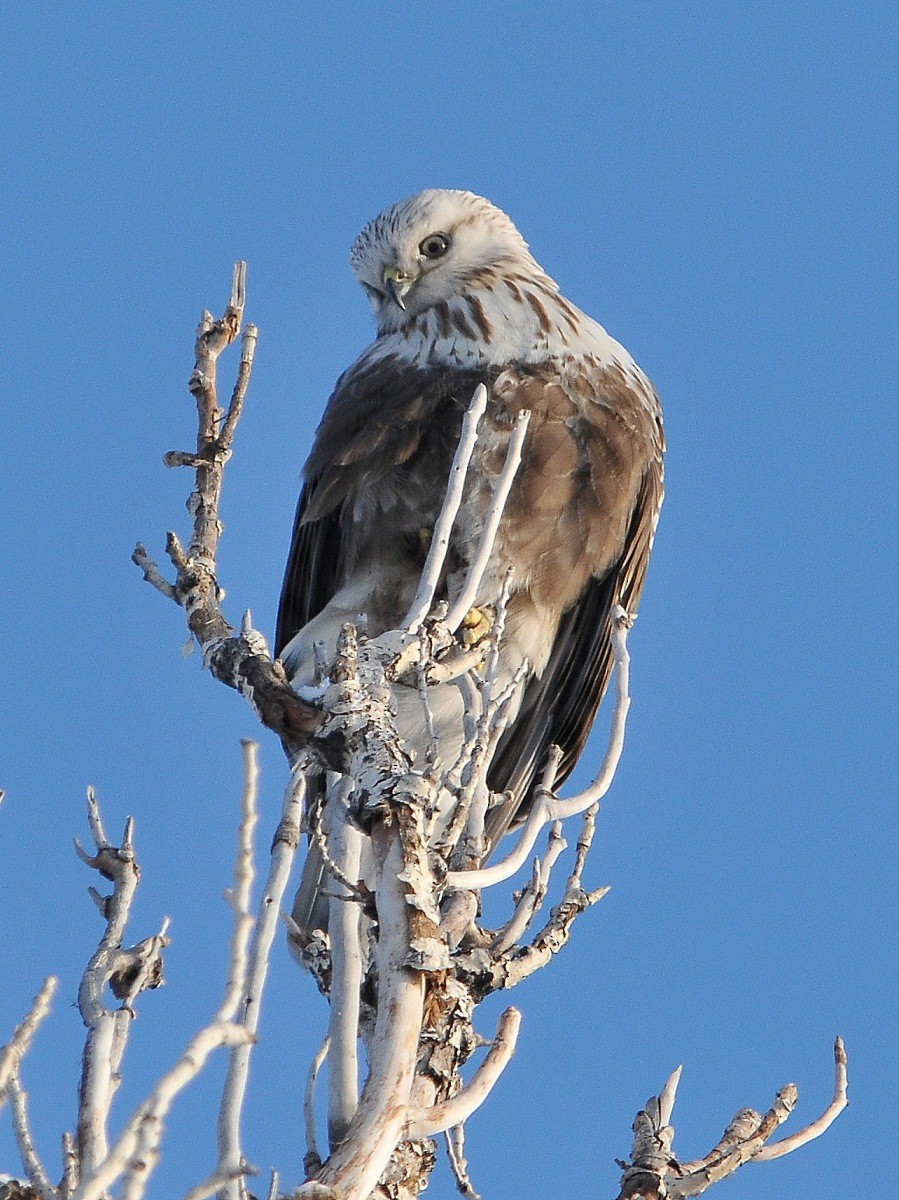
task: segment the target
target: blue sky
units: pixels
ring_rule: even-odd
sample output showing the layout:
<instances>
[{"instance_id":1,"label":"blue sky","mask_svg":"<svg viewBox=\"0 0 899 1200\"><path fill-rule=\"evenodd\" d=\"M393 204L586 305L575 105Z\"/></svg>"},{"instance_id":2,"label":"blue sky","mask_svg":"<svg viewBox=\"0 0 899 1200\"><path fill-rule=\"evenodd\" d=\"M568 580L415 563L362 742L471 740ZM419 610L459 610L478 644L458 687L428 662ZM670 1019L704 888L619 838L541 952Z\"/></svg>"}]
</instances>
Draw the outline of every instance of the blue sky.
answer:
<instances>
[{"instance_id":1,"label":"blue sky","mask_svg":"<svg viewBox=\"0 0 899 1200\"><path fill-rule=\"evenodd\" d=\"M301 465L333 380L371 337L370 313L346 265L351 238L382 207L425 186L466 186L508 210L563 291L627 345L660 390L669 434L668 495L640 619L632 637L634 705L623 765L600 819L588 883L613 885L557 963L514 994L525 1018L517 1057L469 1132L471 1172L486 1198L550 1193L613 1196L634 1113L679 1061L685 1063L675 1145L684 1158L705 1152L740 1105L763 1108L788 1078L800 1083L799 1123L816 1116L831 1094L831 1039L841 1032L849 1049L852 1106L825 1138L786 1161L744 1169L726 1188L732 1197L854 1198L871 1169L871 1143L893 1105L897 1072L895 706L897 13L887 4L479 4L452 5L51 5L5 6L0 94L5 336L0 395L0 593L7 651L1 658L0 831L7 884L0 933L0 1041L20 1017L46 972L62 976L60 996L26 1069L40 1146L55 1171L59 1133L72 1125L80 1039L74 994L100 927L70 837L85 834L83 787L96 784L113 828L133 813L144 876L132 931L135 940L173 916L167 988L142 999L120 1101L135 1100L219 1001L242 736L256 732L248 709L183 656L181 614L142 583L128 556L139 538L160 554L166 528L184 528L188 477L162 468L162 452L191 445L192 334L201 308L223 306L234 258L249 260L249 315L261 328L256 374L227 483L221 567L233 620L245 607L271 632ZM299 1106L307 1060L326 1022L323 1004L279 944L250 1100L248 1156L292 1185L300 1173ZM214 1162L214 1071L178 1103L154 1195L182 1192ZM272 829L286 772L276 739L263 735L264 813ZM15 1163L6 1115L0 1118L0 1171ZM442 1164L428 1194L455 1194Z\"/></svg>"}]
</instances>

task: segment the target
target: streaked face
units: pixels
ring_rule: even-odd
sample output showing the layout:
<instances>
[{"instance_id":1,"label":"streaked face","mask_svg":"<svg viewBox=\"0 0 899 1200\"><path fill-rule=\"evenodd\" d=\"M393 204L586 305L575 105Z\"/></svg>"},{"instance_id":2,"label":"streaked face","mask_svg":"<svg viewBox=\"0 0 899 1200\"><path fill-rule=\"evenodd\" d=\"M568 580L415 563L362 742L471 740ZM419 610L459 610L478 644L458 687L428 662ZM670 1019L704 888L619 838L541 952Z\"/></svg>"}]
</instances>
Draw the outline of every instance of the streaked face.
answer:
<instances>
[{"instance_id":1,"label":"streaked face","mask_svg":"<svg viewBox=\"0 0 899 1200\"><path fill-rule=\"evenodd\" d=\"M538 270L521 235L507 216L488 201L469 192L436 189L423 192L387 209L365 227L355 241L351 253L351 267L370 300L381 333L398 327L440 301L448 301L472 286L480 273L499 267Z\"/></svg>"}]
</instances>

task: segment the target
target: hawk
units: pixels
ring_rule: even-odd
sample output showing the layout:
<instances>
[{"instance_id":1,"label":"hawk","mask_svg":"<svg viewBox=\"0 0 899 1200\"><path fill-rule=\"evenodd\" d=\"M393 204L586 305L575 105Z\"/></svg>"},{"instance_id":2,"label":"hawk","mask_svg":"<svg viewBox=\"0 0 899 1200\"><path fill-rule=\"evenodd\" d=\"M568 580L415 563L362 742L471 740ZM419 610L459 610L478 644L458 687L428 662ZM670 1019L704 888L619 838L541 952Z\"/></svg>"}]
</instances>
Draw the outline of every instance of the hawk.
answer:
<instances>
[{"instance_id":1,"label":"hawk","mask_svg":"<svg viewBox=\"0 0 899 1200\"><path fill-rule=\"evenodd\" d=\"M396 204L369 222L353 243L350 264L374 311L377 338L339 379L321 421L304 473L278 615L276 649L296 687L313 680L313 644L321 639L332 656L341 627L365 614L372 637L396 627L414 599L431 531L440 510L465 410L478 383L487 386L488 402L445 567L441 593L451 601L462 585L519 410L532 413L523 453L476 602L476 614L491 614L507 576L510 595L499 661L505 681L522 673L517 708L489 770L489 789L509 796L488 815L487 835L492 846L523 811L551 744L563 751L557 784L569 776L583 749L611 673L611 611L617 603L632 612L641 594L663 494L664 436L659 402L652 385L621 344L567 299L536 261L511 219L488 200L466 191L431 189ZM430 689L443 761L451 764L463 733L460 689L450 683ZM427 745L424 715L417 688L395 685L396 721L413 759Z\"/></svg>"}]
</instances>

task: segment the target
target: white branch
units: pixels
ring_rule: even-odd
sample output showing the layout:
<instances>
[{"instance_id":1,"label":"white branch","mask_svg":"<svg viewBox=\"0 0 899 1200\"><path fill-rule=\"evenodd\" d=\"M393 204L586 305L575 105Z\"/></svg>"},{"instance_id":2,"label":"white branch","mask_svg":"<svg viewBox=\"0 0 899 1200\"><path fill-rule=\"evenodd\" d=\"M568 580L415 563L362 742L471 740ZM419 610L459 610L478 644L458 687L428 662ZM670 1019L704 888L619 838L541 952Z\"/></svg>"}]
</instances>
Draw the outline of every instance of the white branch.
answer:
<instances>
[{"instance_id":1,"label":"white branch","mask_svg":"<svg viewBox=\"0 0 899 1200\"><path fill-rule=\"evenodd\" d=\"M447 1154L458 1191L468 1200L483 1200L475 1189L468 1174L468 1166L464 1151L464 1126L460 1125L446 1131L444 1136Z\"/></svg>"},{"instance_id":2,"label":"white branch","mask_svg":"<svg viewBox=\"0 0 899 1200\"><path fill-rule=\"evenodd\" d=\"M284 796L281 820L272 846L269 876L261 897L254 938L250 952L240 1024L254 1036L258 1026L270 955L283 898L299 841L299 828L306 785L303 770L294 770ZM245 1191L244 1178L246 1171L241 1148L240 1128L253 1042L248 1041L236 1046L232 1051L223 1093L218 1123L219 1160L217 1174L224 1177L223 1197L235 1200ZM244 743L245 769L249 774L258 770L256 760L258 744Z\"/></svg>"},{"instance_id":3,"label":"white branch","mask_svg":"<svg viewBox=\"0 0 899 1200\"><path fill-rule=\"evenodd\" d=\"M235 872L235 888L228 897L235 914L228 975L223 1001L213 1021L195 1035L178 1061L157 1083L147 1098L135 1111L112 1149L89 1175L83 1174L71 1200L99 1200L119 1177L124 1175L122 1191L124 1200L140 1200L158 1159L164 1120L175 1098L203 1069L210 1055L220 1047L235 1046L252 1039L253 1035L233 1021L244 995L248 958L248 942L253 924L248 910L253 875L252 860L252 831L256 822L256 796L258 777L254 743L244 743L245 779Z\"/></svg>"},{"instance_id":4,"label":"white branch","mask_svg":"<svg viewBox=\"0 0 899 1200\"><path fill-rule=\"evenodd\" d=\"M676 1097L677 1090L682 1073L682 1065L678 1065L669 1077L659 1097L653 1099L646 1109L654 1108L653 1118L661 1128L670 1124Z\"/></svg>"},{"instance_id":5,"label":"white branch","mask_svg":"<svg viewBox=\"0 0 899 1200\"><path fill-rule=\"evenodd\" d=\"M447 613L446 624L454 634L474 603L480 583L488 563L508 496L521 460L522 448L531 415L529 410L521 410L518 414L515 427L509 441L505 462L497 481L484 521L475 557L469 569L461 592Z\"/></svg>"},{"instance_id":6,"label":"white branch","mask_svg":"<svg viewBox=\"0 0 899 1200\"><path fill-rule=\"evenodd\" d=\"M587 808L601 800L611 785L623 750L627 717L631 702L629 691L629 672L630 658L627 646L627 635L636 615L627 613L619 603L612 609L612 646L616 675L616 701L612 719L607 750L599 771L592 784L580 794L566 801L560 802L557 816L561 819L584 812Z\"/></svg>"},{"instance_id":7,"label":"white branch","mask_svg":"<svg viewBox=\"0 0 899 1200\"><path fill-rule=\"evenodd\" d=\"M413 1079L424 997L424 975L405 966L410 944L409 910L404 886L399 877L405 867L400 835L395 820L389 827L377 822L372 831L373 848L380 872L376 890L376 905L380 930L376 953L379 984L378 1005L374 1032L369 1049L370 1074L345 1141L334 1152L314 1183L303 1185L295 1195L309 1197L329 1187L343 1200L367 1200L401 1137Z\"/></svg>"},{"instance_id":8,"label":"white branch","mask_svg":"<svg viewBox=\"0 0 899 1200\"><path fill-rule=\"evenodd\" d=\"M433 1136L465 1122L484 1101L498 1080L514 1053L521 1021L521 1013L511 1006L502 1014L494 1041L484 1060L477 1069L468 1084L452 1097L427 1109L409 1115L405 1136L412 1140Z\"/></svg>"},{"instance_id":9,"label":"white branch","mask_svg":"<svg viewBox=\"0 0 899 1200\"><path fill-rule=\"evenodd\" d=\"M401 626L414 633L430 611L448 550L450 533L461 503L465 481L471 457L477 441L477 428L487 404L487 389L481 384L476 388L463 420L462 430L453 461L442 508L434 528L430 546L415 599Z\"/></svg>"},{"instance_id":10,"label":"white branch","mask_svg":"<svg viewBox=\"0 0 899 1200\"><path fill-rule=\"evenodd\" d=\"M76 1145L74 1136L69 1132L65 1132L62 1137L63 1176L59 1190L61 1196L66 1200L71 1196L77 1186L78 1180L78 1162Z\"/></svg>"},{"instance_id":11,"label":"white branch","mask_svg":"<svg viewBox=\"0 0 899 1200\"><path fill-rule=\"evenodd\" d=\"M317 1168L321 1163L321 1157L318 1149L314 1106L317 1077L328 1055L330 1047L330 1039L326 1037L310 1064L304 1096L304 1120L307 1148L304 1164L308 1173L313 1167Z\"/></svg>"},{"instance_id":12,"label":"white branch","mask_svg":"<svg viewBox=\"0 0 899 1200\"><path fill-rule=\"evenodd\" d=\"M328 1032L331 1048L328 1057L328 1137L332 1149L343 1141L358 1104L358 1028L363 965L360 940L360 913L355 893L335 879L333 883L334 893L329 901L328 931L331 942L332 979L329 999L331 1005ZM330 854L340 870L341 876L353 882L359 879L363 835L350 821L348 806L353 781L342 777L330 788L325 811L327 841Z\"/></svg>"},{"instance_id":13,"label":"white branch","mask_svg":"<svg viewBox=\"0 0 899 1200\"><path fill-rule=\"evenodd\" d=\"M483 676L477 683L478 703L472 707L476 718L466 736L462 754L447 778L460 779L456 789L456 806L452 819L440 841L440 850L445 856L455 847L464 832L466 844L461 855L465 862L460 864L458 854L453 856L453 866L458 869L475 867L481 860L485 852L484 823L489 796L486 780L487 771L511 712L511 707L526 674L527 662L523 660L511 680L501 689L497 689L501 664L500 645L506 623L510 576L507 572L496 607L495 616L488 637L487 659Z\"/></svg>"},{"instance_id":14,"label":"white branch","mask_svg":"<svg viewBox=\"0 0 899 1200\"><path fill-rule=\"evenodd\" d=\"M126 956L122 945L139 878L133 843L134 826L131 817L127 819L120 848L111 844L105 832L99 801L93 788L87 788L87 815L96 849L95 856L87 855L77 838L74 846L83 862L113 882L113 892L106 898L92 892L106 923L100 942L83 975L78 994L79 1011L87 1029L80 1084L77 1135L79 1166L82 1177L89 1177L108 1153L107 1125L112 1102L117 1086L116 1072L124 1053L132 1013L129 1002L149 980L139 969L134 978L134 987L125 999L124 1009L114 1012L107 1009L102 997L107 984L113 984Z\"/></svg>"},{"instance_id":15,"label":"white branch","mask_svg":"<svg viewBox=\"0 0 899 1200\"><path fill-rule=\"evenodd\" d=\"M791 1136L767 1145L754 1156L752 1162L762 1162L769 1161L793 1152L823 1134L848 1104L847 1091L847 1058L843 1041L838 1037L834 1045L835 1071L834 1096L831 1103L822 1115L804 1129Z\"/></svg>"},{"instance_id":16,"label":"white branch","mask_svg":"<svg viewBox=\"0 0 899 1200\"><path fill-rule=\"evenodd\" d=\"M824 1132L847 1104L846 1054L840 1038L835 1043L835 1078L834 1099L822 1117L797 1134L770 1145L766 1144L774 1132L792 1113L798 1097L796 1084L787 1084L778 1093L772 1106L764 1116L749 1108L741 1109L728 1125L719 1141L703 1159L678 1164L672 1150L674 1130L670 1124L681 1067L677 1068L658 1097L653 1097L635 1119L631 1165L625 1169L618 1200L632 1200L645 1196L664 1196L672 1200L681 1200L701 1194L748 1162L764 1162L792 1152Z\"/></svg>"},{"instance_id":17,"label":"white branch","mask_svg":"<svg viewBox=\"0 0 899 1200\"><path fill-rule=\"evenodd\" d=\"M546 894L553 866L560 855L568 846L562 835L562 822L553 822L546 851L542 860L535 860L532 878L523 890L511 919L495 938L491 948L492 953L498 956L504 953L515 945L528 928L535 914L539 909Z\"/></svg>"},{"instance_id":18,"label":"white branch","mask_svg":"<svg viewBox=\"0 0 899 1200\"><path fill-rule=\"evenodd\" d=\"M0 1108L4 1102L6 1082L17 1072L20 1063L29 1049L34 1036L39 1026L49 1013L52 1000L59 983L58 978L50 976L45 980L28 1013L21 1023L16 1027L10 1040L0 1051Z\"/></svg>"},{"instance_id":19,"label":"white branch","mask_svg":"<svg viewBox=\"0 0 899 1200\"><path fill-rule=\"evenodd\" d=\"M11 1104L15 1136L22 1163L30 1182L43 1200L56 1200L57 1192L51 1183L35 1147L27 1109L27 1094L22 1087L16 1071L7 1080L6 1088Z\"/></svg>"},{"instance_id":20,"label":"white branch","mask_svg":"<svg viewBox=\"0 0 899 1200\"><path fill-rule=\"evenodd\" d=\"M162 1134L162 1125L174 1099L203 1069L210 1054L220 1047L238 1044L249 1036L246 1031L227 1020L216 1020L194 1037L177 1063L159 1082L134 1114L110 1153L91 1178L83 1181L74 1193L75 1200L98 1200L121 1174L128 1171L131 1178L126 1181L126 1189L132 1188L132 1180L140 1179L144 1187L148 1181L149 1170L155 1163Z\"/></svg>"},{"instance_id":21,"label":"white branch","mask_svg":"<svg viewBox=\"0 0 899 1200\"><path fill-rule=\"evenodd\" d=\"M509 878L517 872L529 856L542 828L549 823L583 813L605 795L611 785L622 753L627 715L630 706L629 685L629 657L626 645L627 632L632 620L620 605L616 605L613 614L612 644L617 674L616 687L616 702L606 753L599 771L592 785L575 797L564 801L553 796L547 788L541 787L515 848L507 858L491 866L470 871L450 871L447 876L447 886L478 889L491 886Z\"/></svg>"},{"instance_id":22,"label":"white branch","mask_svg":"<svg viewBox=\"0 0 899 1200\"><path fill-rule=\"evenodd\" d=\"M258 1173L255 1168L245 1164L232 1170L222 1169L217 1170L205 1180L191 1188L184 1196L184 1200L204 1200L218 1192L227 1192L232 1184L244 1184L246 1175L254 1175Z\"/></svg>"}]
</instances>

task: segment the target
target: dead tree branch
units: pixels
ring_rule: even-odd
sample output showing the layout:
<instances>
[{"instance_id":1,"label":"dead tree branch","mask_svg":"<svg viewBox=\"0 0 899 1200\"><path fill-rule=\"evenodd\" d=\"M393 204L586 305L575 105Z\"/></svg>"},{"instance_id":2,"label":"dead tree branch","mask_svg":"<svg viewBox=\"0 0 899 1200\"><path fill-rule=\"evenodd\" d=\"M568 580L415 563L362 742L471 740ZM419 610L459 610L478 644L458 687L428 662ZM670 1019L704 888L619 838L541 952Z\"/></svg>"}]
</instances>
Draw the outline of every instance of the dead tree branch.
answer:
<instances>
[{"instance_id":1,"label":"dead tree branch","mask_svg":"<svg viewBox=\"0 0 899 1200\"><path fill-rule=\"evenodd\" d=\"M259 905L259 912L244 974L245 979L238 1020L248 1037L233 1047L219 1115L219 1162L215 1178L225 1181L220 1193L224 1200L237 1200L245 1194L244 1178L249 1169L241 1150L241 1118L249 1073L250 1061L260 1018L262 997L269 968L269 960L283 898L298 845L306 778L297 770L292 775L285 794L281 819L272 845L270 871ZM257 743L245 742L246 770L251 773L255 787L258 747ZM240 901L249 900L249 889ZM252 844L247 852L252 856Z\"/></svg>"},{"instance_id":2,"label":"dead tree branch","mask_svg":"<svg viewBox=\"0 0 899 1200\"><path fill-rule=\"evenodd\" d=\"M798 1098L798 1088L792 1083L785 1085L777 1094L771 1108L763 1115L747 1107L738 1111L713 1149L701 1159L680 1164L673 1153L674 1129L670 1123L682 1068L675 1071L658 1097L651 1098L635 1119L633 1146L630 1165L625 1165L618 1200L677 1200L698 1195L730 1175L747 1162L764 1162L792 1152L825 1132L847 1104L846 1055L842 1040L837 1037L834 1049L835 1065L834 1098L823 1115L798 1133L774 1143L768 1143L774 1132L792 1113Z\"/></svg>"},{"instance_id":3,"label":"dead tree branch","mask_svg":"<svg viewBox=\"0 0 899 1200\"><path fill-rule=\"evenodd\" d=\"M605 895L606 888L586 890L583 880L601 799L611 786L621 757L630 702L627 636L635 616L618 605L613 613L614 704L608 746L593 783L576 797L561 798L555 788L560 756L552 753L513 851L489 863L488 814L507 798L490 795L487 775L502 733L513 718L528 664L509 678L500 671L509 582L490 613L490 631L473 647L456 636L477 596L527 436L528 412L514 426L471 567L452 603L434 603L489 396L482 386L472 396L415 600L398 628L373 639L346 625L333 664L317 648L314 696L297 695L247 614L237 634L223 616L217 566L223 474L247 392L256 340L255 327L245 329L238 375L227 412L218 406L217 357L240 333L245 301L245 266L237 264L229 307L219 322L204 312L197 337L195 369L190 384L198 410L197 450L166 455L166 464L194 469L197 478L188 505L194 526L187 548L171 533L166 548L176 576L169 582L141 546L133 557L153 586L180 605L214 676L244 694L261 721L309 758L316 770L336 773L305 816L313 846L330 878L328 927L302 931L294 948L332 1004L328 1036L309 1072L305 1110L307 1179L294 1195L335 1200L409 1200L423 1189L434 1162L433 1135L447 1131L452 1167L462 1193L475 1198L464 1157L462 1127L494 1087L514 1051L520 1017L507 1009L486 1058L466 1081L466 1064L483 1040L474 1030L475 1007L491 992L515 985L546 964L568 942L575 919ZM93 1137L90 1179L69 1188L75 1200L97 1200L121 1176L125 1200L139 1200L158 1151L163 1117L182 1082L217 1043L234 1047L220 1118L219 1160L213 1173L190 1194L196 1200L217 1190L224 1200L244 1200L247 1166L240 1140L240 1118L274 922L296 841L302 793L298 772L284 805L285 850L274 859L253 950L247 951L252 818L246 797L235 906L236 928L227 998L216 1018L138 1110L111 1151L89 1111L84 1119ZM838 1042L836 1092L828 1111L801 1133L773 1144L768 1140L795 1103L795 1089L783 1089L767 1116L742 1111L707 1158L681 1166L673 1156L671 1118L680 1071L637 1117L633 1154L623 1177L621 1198L696 1195L741 1165L787 1153L824 1131L845 1104L845 1056ZM483 889L503 885L527 865L542 830L549 825L549 839L499 931L480 928L477 918ZM454 763L440 764L432 702L433 687L458 688L465 708L462 745ZM398 686L417 690L431 745L417 768L396 730L390 703ZM541 930L524 941L551 888L553 868L567 849L562 823L576 817L581 825L568 879ZM313 1110L315 1080L327 1063L330 1156L319 1154ZM114 1089L108 1070L87 1087L99 1108ZM360 1042L369 1074L359 1094ZM97 814L97 856L106 840ZM97 1016L92 992L84 1008Z\"/></svg>"},{"instance_id":4,"label":"dead tree branch","mask_svg":"<svg viewBox=\"0 0 899 1200\"><path fill-rule=\"evenodd\" d=\"M24 1019L16 1028L10 1040L0 1051L0 1108L6 1100L6 1083L18 1071L19 1065L29 1049L37 1029L49 1014L51 1003L60 982L54 977L48 977L44 982L29 1011Z\"/></svg>"},{"instance_id":5,"label":"dead tree branch","mask_svg":"<svg viewBox=\"0 0 899 1200\"><path fill-rule=\"evenodd\" d=\"M235 925L224 1001L214 1019L192 1039L181 1058L155 1085L146 1100L134 1111L113 1146L109 1145L108 1128L113 1101L121 1081L120 1070L138 995L163 983L162 953L169 943L166 918L159 933L128 948L123 943L140 872L134 850L133 823L129 817L120 846L113 845L107 836L99 803L92 789L88 793L88 820L96 852L90 855L76 839L76 848L83 861L113 886L108 896L89 890L104 920L104 931L84 973L79 990L79 1009L87 1030L83 1054L76 1136L63 1135L64 1171L62 1183L54 1188L36 1150L27 1109L27 1096L19 1078L22 1062L39 1023L46 1017L57 980L47 979L28 1015L0 1054L0 1102L9 1099L23 1168L34 1193L42 1200L100 1200L119 1182L122 1200L141 1200L159 1156L166 1116L177 1095L202 1071L210 1055L221 1046L242 1047L254 1040L255 1016L253 1002L264 975L281 897L298 840L302 780L294 781L274 846L272 873L263 901L263 913L251 953L247 947L254 924L249 908L252 877L252 829L256 820L255 747L247 747L245 784L234 892ZM213 1191L250 1170L240 1154L238 1145L234 1154L238 1165L218 1164ZM111 1009L106 998L109 991L120 1003Z\"/></svg>"},{"instance_id":6,"label":"dead tree branch","mask_svg":"<svg viewBox=\"0 0 899 1200\"><path fill-rule=\"evenodd\" d=\"M217 548L223 527L219 514L224 472L250 380L258 333L254 324L243 330L240 365L227 411L218 407L217 362L222 351L239 336L245 305L246 263L235 265L230 301L223 317L216 321L208 311L203 313L196 337L196 363L188 386L197 401L198 429L196 452L170 451L163 459L170 467L187 466L195 471L195 487L186 505L193 519L192 535L186 551L174 531L167 534L167 553L176 574L174 583L168 581L141 543L131 557L149 583L184 609L190 631L201 647L204 663L218 680L239 691L249 701L261 722L280 735L302 742L320 726L322 713L302 700L290 687L281 664L272 661L264 637L253 629L248 614L238 635L222 614L223 593L217 582Z\"/></svg>"}]
</instances>

